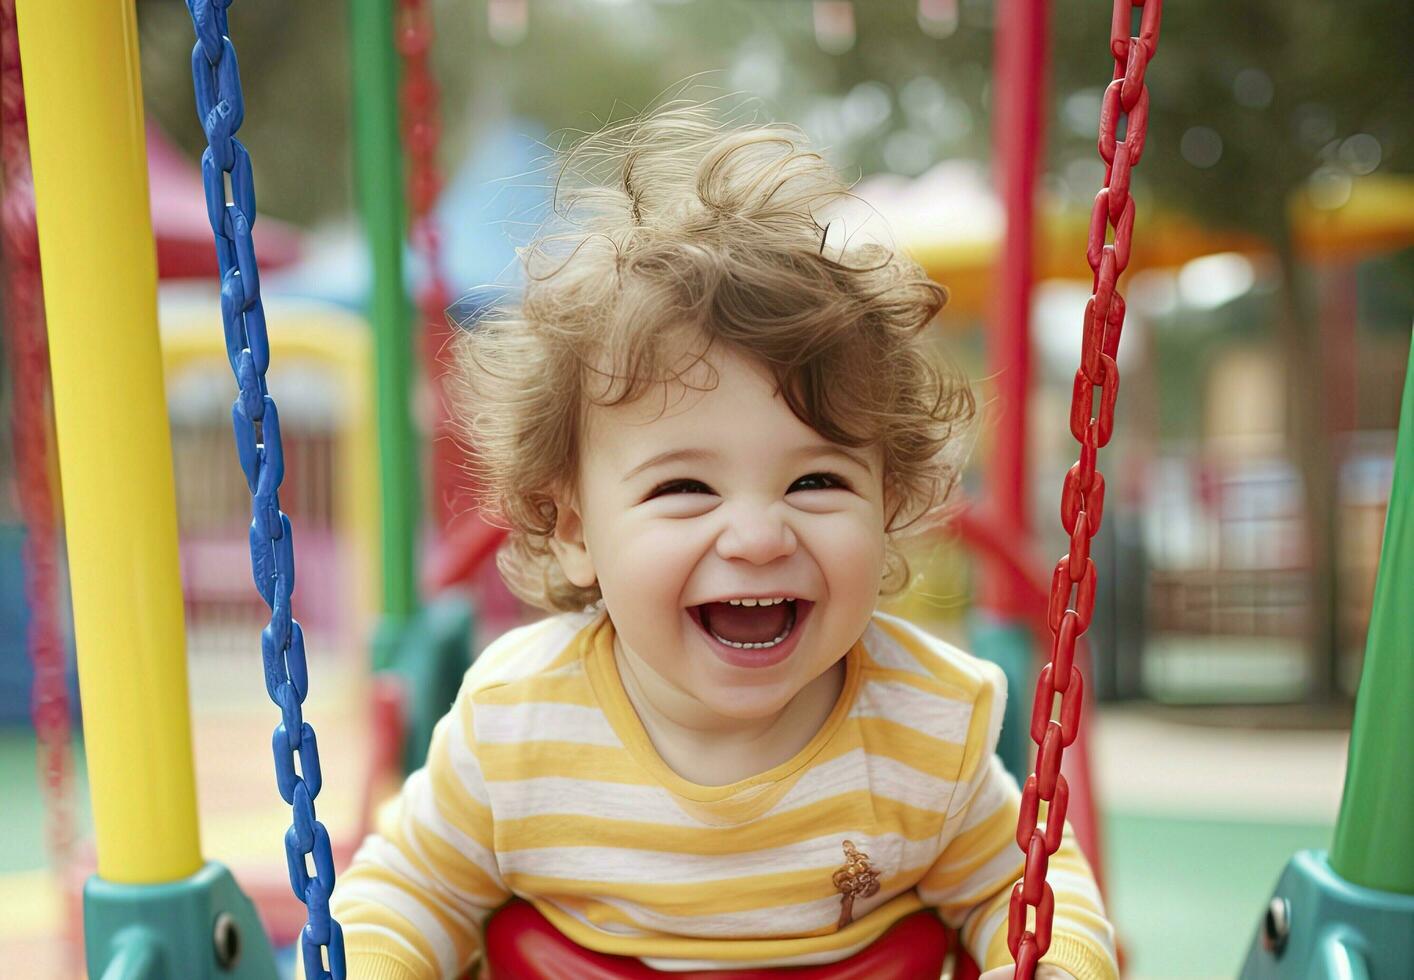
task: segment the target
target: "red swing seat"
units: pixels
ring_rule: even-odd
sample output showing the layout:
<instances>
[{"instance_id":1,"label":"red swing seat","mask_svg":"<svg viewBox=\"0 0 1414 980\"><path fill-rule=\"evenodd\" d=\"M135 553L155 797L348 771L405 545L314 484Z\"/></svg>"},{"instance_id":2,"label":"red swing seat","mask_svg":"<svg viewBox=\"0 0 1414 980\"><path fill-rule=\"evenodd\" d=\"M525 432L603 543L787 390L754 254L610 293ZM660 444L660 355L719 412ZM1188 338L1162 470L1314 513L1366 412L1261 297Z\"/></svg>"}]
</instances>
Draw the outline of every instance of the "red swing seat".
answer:
<instances>
[{"instance_id":1,"label":"red swing seat","mask_svg":"<svg viewBox=\"0 0 1414 980\"><path fill-rule=\"evenodd\" d=\"M557 930L539 911L525 901L516 899L493 915L486 927L485 944L488 980L711 980L912 980L941 977L953 942L948 930L932 912L920 911L903 918L874 943L845 960L827 965L760 969L671 972L653 969L634 957L597 953L579 946ZM968 956L959 955L953 980L975 980L979 972Z\"/></svg>"}]
</instances>

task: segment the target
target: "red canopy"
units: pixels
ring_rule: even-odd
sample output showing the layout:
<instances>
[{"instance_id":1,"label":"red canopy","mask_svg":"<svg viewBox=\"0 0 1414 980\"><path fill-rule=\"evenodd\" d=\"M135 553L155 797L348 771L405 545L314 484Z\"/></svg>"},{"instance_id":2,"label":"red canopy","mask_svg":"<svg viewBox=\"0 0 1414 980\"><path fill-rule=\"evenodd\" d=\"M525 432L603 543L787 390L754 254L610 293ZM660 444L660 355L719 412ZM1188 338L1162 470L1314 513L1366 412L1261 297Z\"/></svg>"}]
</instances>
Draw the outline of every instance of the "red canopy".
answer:
<instances>
[{"instance_id":1,"label":"red canopy","mask_svg":"<svg viewBox=\"0 0 1414 980\"><path fill-rule=\"evenodd\" d=\"M212 230L208 221L200 167L181 153L152 121L146 125L146 147L148 163L151 213L157 253L159 279L212 278L218 274ZM297 258L300 248L300 231L292 225L262 216L254 225L253 233L258 261L263 271L288 265Z\"/></svg>"}]
</instances>

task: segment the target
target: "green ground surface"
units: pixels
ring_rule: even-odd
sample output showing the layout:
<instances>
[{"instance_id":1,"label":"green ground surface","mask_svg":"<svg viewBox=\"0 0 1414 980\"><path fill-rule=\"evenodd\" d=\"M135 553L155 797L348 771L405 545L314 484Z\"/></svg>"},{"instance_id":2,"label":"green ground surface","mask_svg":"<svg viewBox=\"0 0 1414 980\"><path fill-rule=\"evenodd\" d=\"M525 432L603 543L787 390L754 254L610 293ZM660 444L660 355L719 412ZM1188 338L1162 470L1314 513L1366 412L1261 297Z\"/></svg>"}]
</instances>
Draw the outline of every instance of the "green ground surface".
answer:
<instances>
[{"instance_id":1,"label":"green ground surface","mask_svg":"<svg viewBox=\"0 0 1414 980\"><path fill-rule=\"evenodd\" d=\"M1322 825L1175 818L1128 812L1109 812L1105 818L1109 903L1128 954L1129 977L1151 980L1233 977L1240 965L1260 915L1285 862L1296 849L1329 847L1331 827ZM35 767L34 740L28 733L0 732L0 786L4 787L0 818L0 873L44 867L43 808ZM81 789L76 807L82 826L88 826L87 809ZM271 841L271 861L281 861L281 841Z\"/></svg>"},{"instance_id":2,"label":"green ground surface","mask_svg":"<svg viewBox=\"0 0 1414 980\"><path fill-rule=\"evenodd\" d=\"M1108 813L1105 818L1109 905L1127 953L1127 977L1145 980L1235 977L1278 878L1290 855L1300 849L1328 849L1333 829L1328 825L1167 818L1150 814Z\"/></svg>"},{"instance_id":3,"label":"green ground surface","mask_svg":"<svg viewBox=\"0 0 1414 980\"><path fill-rule=\"evenodd\" d=\"M44 867L47 862L44 826L45 814L38 773L35 740L31 732L0 728L0 811L0 873L32 870ZM75 806L79 833L87 834L90 826L87 803L86 774L81 747L75 747Z\"/></svg>"}]
</instances>

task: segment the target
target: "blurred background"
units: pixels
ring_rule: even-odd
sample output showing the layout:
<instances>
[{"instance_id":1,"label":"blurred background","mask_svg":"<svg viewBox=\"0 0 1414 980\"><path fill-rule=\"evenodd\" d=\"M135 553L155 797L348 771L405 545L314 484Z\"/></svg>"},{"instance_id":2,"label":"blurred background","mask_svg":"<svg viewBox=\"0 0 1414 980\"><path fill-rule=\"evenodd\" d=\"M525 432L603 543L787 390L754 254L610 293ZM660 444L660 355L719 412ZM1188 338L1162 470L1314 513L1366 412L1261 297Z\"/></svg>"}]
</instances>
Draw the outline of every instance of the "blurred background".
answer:
<instances>
[{"instance_id":1,"label":"blurred background","mask_svg":"<svg viewBox=\"0 0 1414 980\"><path fill-rule=\"evenodd\" d=\"M1192 0L1167 6L1150 85L1149 141L1133 176L1135 256L1119 285L1127 300L1116 436L1099 460L1108 482L1105 523L1094 549L1101 585L1092 637L1090 756L1108 899L1133 978L1220 977L1237 972L1277 875L1293 849L1327 847L1339 803L1353 699L1363 660L1414 314L1414 77L1407 58L1414 6L1365 0L1330 5ZM983 420L962 495L985 506L1005 366L987 351L997 281L1006 264L994 103L998 5L980 0L426 0L435 26L429 64L441 91L441 131L434 158L446 181L435 208L447 285L463 312L515 280L514 248L530 238L549 201L549 154L569 138L646 107L667 90L754 97L760 116L802 126L929 273L952 291L935 338L977 384ZM300 322L301 347L272 370L292 462L283 501L300 532L301 604L316 675L309 711L332 758L320 813L336 834L356 835L369 733L364 706L378 562L367 320L371 265L355 208L352 89L359 71L345 5L241 0L230 9L262 219L256 228L271 315ZM173 437L205 852L280 879L284 813L269 779L265 732L274 721L253 652L264 611L243 570L248 501L228 439L229 378L214 317L215 272L196 162L206 143L192 111L189 12L177 0L138 0L137 13L162 284L161 315ZM1056 514L1062 479L1077 451L1066 421L1090 276L1084 253L1091 202L1106 177L1094 135L1110 71L1108 3L1053 0L1044 79L1025 451L1033 573L1043 579L1069 542ZM14 433L27 423L7 346L0 412L0 951L28 977L77 975L58 949L74 911L64 881L83 867L88 808L75 706L75 779L60 779L35 733L27 637L37 599L20 561L27 533ZM913 548L914 588L886 606L966 645L978 622L976 551L951 534ZM532 616L499 588L489 564L462 584L478 597L474 648ZM71 644L62 547L53 599L67 649ZM76 838L57 872L53 828L73 822ZM425 280L420 253L408 250L408 283ZM424 392L417 423L430 430Z\"/></svg>"}]
</instances>

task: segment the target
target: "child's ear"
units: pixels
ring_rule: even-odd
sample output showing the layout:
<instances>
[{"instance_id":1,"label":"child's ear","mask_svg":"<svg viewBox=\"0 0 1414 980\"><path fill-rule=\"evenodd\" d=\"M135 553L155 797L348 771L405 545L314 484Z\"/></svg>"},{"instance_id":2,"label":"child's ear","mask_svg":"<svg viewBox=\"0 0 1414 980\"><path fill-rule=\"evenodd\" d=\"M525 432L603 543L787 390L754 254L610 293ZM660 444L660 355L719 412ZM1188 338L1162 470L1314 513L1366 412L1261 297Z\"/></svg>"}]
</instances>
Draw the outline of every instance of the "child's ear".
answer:
<instances>
[{"instance_id":1,"label":"child's ear","mask_svg":"<svg viewBox=\"0 0 1414 980\"><path fill-rule=\"evenodd\" d=\"M570 495L556 495L556 524L549 545L565 575L571 583L580 588L589 588L597 582L597 576L584 534L584 527L577 497Z\"/></svg>"}]
</instances>

